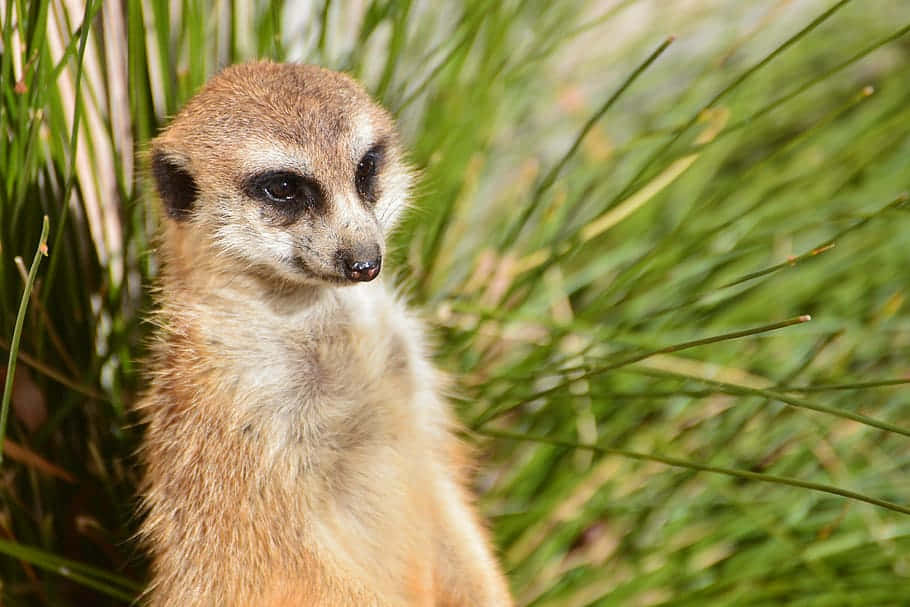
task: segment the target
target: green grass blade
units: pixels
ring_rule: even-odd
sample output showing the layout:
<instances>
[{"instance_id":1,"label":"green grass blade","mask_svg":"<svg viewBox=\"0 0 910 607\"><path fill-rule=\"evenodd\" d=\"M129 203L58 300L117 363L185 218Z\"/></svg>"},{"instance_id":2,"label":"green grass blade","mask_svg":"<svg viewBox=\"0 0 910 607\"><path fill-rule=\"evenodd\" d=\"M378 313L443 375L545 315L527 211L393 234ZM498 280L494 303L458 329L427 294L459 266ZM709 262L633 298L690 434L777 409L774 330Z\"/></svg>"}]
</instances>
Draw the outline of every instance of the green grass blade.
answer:
<instances>
[{"instance_id":1,"label":"green grass blade","mask_svg":"<svg viewBox=\"0 0 910 607\"><path fill-rule=\"evenodd\" d=\"M774 475L708 465L679 458L652 453L639 452L595 444L588 444L546 436L528 435L521 433L487 429L473 431L480 435L507 440L533 442L580 450L587 450L606 455L613 455L627 458L654 462L695 471L715 473L742 479L783 485L836 495L896 512L910 515L910 507L880 499L840 487Z\"/></svg>"},{"instance_id":2,"label":"green grass blade","mask_svg":"<svg viewBox=\"0 0 910 607\"><path fill-rule=\"evenodd\" d=\"M47 242L49 231L49 220L46 215L43 221L40 239L28 274L28 278L24 286L16 321L11 340L2 400L0 404L0 446L4 442L9 409L11 399L17 359L22 330L32 290L42 258L48 255ZM0 449L0 464L3 460L2 448Z\"/></svg>"},{"instance_id":3,"label":"green grass blade","mask_svg":"<svg viewBox=\"0 0 910 607\"><path fill-rule=\"evenodd\" d=\"M674 41L674 37L668 37L640 64L636 67L617 89L586 122L568 149L542 179L536 187L533 195L517 219L505 233L499 244L502 250L513 243L530 217L537 208L543 195L551 188L566 165L577 152L580 145L591 130L624 93L660 56Z\"/></svg>"}]
</instances>

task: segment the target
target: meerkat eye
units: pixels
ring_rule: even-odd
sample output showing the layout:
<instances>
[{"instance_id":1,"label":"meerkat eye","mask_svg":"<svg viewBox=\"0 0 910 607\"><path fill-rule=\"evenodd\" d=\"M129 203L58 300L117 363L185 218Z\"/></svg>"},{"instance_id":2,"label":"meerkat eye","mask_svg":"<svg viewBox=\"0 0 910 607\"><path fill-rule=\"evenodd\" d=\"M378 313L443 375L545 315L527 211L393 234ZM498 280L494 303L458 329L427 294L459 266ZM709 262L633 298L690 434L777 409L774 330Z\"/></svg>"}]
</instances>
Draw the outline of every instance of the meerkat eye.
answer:
<instances>
[{"instance_id":1,"label":"meerkat eye","mask_svg":"<svg viewBox=\"0 0 910 607\"><path fill-rule=\"evenodd\" d=\"M271 202L280 203L287 203L292 202L299 197L306 194L303 180L299 176L292 173L274 173L263 177L259 185L262 192Z\"/></svg>"},{"instance_id":2,"label":"meerkat eye","mask_svg":"<svg viewBox=\"0 0 910 607\"><path fill-rule=\"evenodd\" d=\"M383 144L377 144L368 151L364 155L358 164L355 175L355 184L359 195L368 202L375 203L378 197L378 193L376 187L376 177L378 173L384 150Z\"/></svg>"},{"instance_id":3,"label":"meerkat eye","mask_svg":"<svg viewBox=\"0 0 910 607\"><path fill-rule=\"evenodd\" d=\"M263 186L263 190L267 197L276 202L284 202L293 199L297 194L297 188L294 179L290 178L285 175L279 175L269 179Z\"/></svg>"},{"instance_id":4,"label":"meerkat eye","mask_svg":"<svg viewBox=\"0 0 910 607\"><path fill-rule=\"evenodd\" d=\"M293 172L283 171L261 173L253 176L246 182L245 190L250 196L258 199L286 213L294 214L305 209L315 209L319 207L323 199L322 190L318 183L308 178Z\"/></svg>"}]
</instances>

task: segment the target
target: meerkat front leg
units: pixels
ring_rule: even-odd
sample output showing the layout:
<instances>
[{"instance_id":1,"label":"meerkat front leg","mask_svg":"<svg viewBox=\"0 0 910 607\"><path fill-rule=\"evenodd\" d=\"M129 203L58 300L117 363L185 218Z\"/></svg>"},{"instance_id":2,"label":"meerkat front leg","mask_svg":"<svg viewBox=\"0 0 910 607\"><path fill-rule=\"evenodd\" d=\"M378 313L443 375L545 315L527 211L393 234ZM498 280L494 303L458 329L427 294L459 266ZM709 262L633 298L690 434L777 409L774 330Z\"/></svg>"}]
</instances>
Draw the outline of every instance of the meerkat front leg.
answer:
<instances>
[{"instance_id":1,"label":"meerkat front leg","mask_svg":"<svg viewBox=\"0 0 910 607\"><path fill-rule=\"evenodd\" d=\"M446 475L439 481L438 514L440 529L437 583L437 603L439 607L509 607L513 605L507 582L493 553L487 532L477 518L470 494L454 479Z\"/></svg>"}]
</instances>

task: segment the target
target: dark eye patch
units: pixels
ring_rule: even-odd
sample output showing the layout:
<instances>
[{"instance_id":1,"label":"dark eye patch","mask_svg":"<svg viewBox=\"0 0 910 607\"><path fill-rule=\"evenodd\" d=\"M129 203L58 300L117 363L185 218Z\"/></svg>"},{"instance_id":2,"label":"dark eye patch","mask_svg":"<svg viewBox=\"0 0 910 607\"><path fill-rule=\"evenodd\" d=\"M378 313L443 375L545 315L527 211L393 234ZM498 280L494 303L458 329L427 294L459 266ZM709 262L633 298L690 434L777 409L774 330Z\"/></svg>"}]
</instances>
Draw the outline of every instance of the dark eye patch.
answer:
<instances>
[{"instance_id":1,"label":"dark eye patch","mask_svg":"<svg viewBox=\"0 0 910 607\"><path fill-rule=\"evenodd\" d=\"M371 147L364 155L358 163L355 174L355 184L358 194L362 199L371 203L375 203L379 195L376 178L381 167L385 154L385 143L381 142Z\"/></svg>"},{"instance_id":2,"label":"dark eye patch","mask_svg":"<svg viewBox=\"0 0 910 607\"><path fill-rule=\"evenodd\" d=\"M303 211L317 211L325 207L325 195L323 189L319 183L313 179L292 171L268 171L250 176L245 182L244 189L247 195L261 202L270 209L278 212L289 221L294 221Z\"/></svg>"}]
</instances>

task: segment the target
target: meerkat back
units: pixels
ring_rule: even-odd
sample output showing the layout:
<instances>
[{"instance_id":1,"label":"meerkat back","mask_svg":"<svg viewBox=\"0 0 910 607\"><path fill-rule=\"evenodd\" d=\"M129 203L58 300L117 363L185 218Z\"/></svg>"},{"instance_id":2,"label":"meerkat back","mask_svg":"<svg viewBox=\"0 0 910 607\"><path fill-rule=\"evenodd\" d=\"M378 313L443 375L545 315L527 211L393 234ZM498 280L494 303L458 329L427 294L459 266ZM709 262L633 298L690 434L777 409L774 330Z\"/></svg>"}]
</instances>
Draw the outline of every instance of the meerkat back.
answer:
<instances>
[{"instance_id":1,"label":"meerkat back","mask_svg":"<svg viewBox=\"0 0 910 607\"><path fill-rule=\"evenodd\" d=\"M139 405L147 429L143 446L145 515L141 533L152 557L152 578L145 601L153 606L364 606L507 607L513 602L466 488L466 456L452 433L452 421L424 347L421 327L379 277L388 234L406 203L412 178L390 117L350 77L314 66L254 63L229 68L209 81L150 146L150 165L163 215L159 252L163 262L148 390Z\"/></svg>"}]
</instances>

